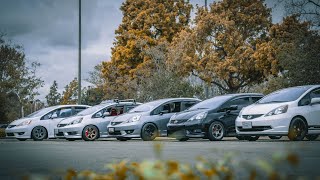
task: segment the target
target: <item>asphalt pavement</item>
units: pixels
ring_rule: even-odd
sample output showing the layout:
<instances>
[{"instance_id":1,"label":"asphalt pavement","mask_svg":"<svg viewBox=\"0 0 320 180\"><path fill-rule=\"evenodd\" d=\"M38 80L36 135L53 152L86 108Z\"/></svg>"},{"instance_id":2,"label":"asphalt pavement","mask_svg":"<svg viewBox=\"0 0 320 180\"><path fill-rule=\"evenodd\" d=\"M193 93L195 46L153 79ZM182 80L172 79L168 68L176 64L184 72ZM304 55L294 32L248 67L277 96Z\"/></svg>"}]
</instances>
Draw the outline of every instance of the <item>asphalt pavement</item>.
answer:
<instances>
[{"instance_id":1,"label":"asphalt pavement","mask_svg":"<svg viewBox=\"0 0 320 180\"><path fill-rule=\"evenodd\" d=\"M264 138L255 142L241 141L234 138L225 138L220 142L213 142L202 139L196 139L185 142L179 142L174 139L164 138L159 138L152 142L146 142L138 139L122 142L115 139L102 139L92 142L87 142L80 140L71 142L64 140L48 140L36 142L31 140L21 142L14 139L0 139L0 179L6 179L19 178L25 175L34 174L57 174L62 173L71 168L78 171L85 170L92 170L98 172L106 172L105 165L114 162L119 162L125 159L129 161L134 161L153 160L157 158L154 148L154 143L160 143L163 147L161 158L167 160L175 160L194 165L198 156L202 156L215 162L221 161L225 155L231 153L234 160L240 163L253 163L260 159L271 160L274 154L285 154L289 152L298 154L299 160L299 164L296 168L291 168L279 166L279 172L284 171L291 176L303 176L310 178L320 177L319 166L316 165L320 163L320 140L295 142L289 141L285 138L278 140L272 140ZM235 176L242 177L241 174Z\"/></svg>"}]
</instances>

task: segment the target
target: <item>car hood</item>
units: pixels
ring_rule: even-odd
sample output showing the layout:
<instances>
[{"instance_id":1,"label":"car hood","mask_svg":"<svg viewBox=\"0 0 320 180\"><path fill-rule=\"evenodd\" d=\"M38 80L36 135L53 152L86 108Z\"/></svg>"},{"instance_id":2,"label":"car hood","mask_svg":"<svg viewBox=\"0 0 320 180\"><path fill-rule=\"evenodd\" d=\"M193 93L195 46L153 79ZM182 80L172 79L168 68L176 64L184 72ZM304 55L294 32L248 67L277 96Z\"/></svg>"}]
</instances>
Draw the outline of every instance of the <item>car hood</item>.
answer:
<instances>
[{"instance_id":1,"label":"car hood","mask_svg":"<svg viewBox=\"0 0 320 180\"><path fill-rule=\"evenodd\" d=\"M259 114L266 114L275 109L279 107L284 105L288 105L288 102L284 102L286 103L278 103L262 104L253 104L249 106L244 108L242 112L242 115L246 115Z\"/></svg>"},{"instance_id":2,"label":"car hood","mask_svg":"<svg viewBox=\"0 0 320 180\"><path fill-rule=\"evenodd\" d=\"M35 120L38 118L23 118L21 119L15 120L8 125L16 125L20 124L25 121L30 120Z\"/></svg>"},{"instance_id":3,"label":"car hood","mask_svg":"<svg viewBox=\"0 0 320 180\"><path fill-rule=\"evenodd\" d=\"M185 119L189 119L195 115L200 113L202 112L206 112L209 110L205 109L198 109L194 110L188 110L180 112L175 114L173 118L172 116L172 119L178 120L182 119L180 120Z\"/></svg>"},{"instance_id":4,"label":"car hood","mask_svg":"<svg viewBox=\"0 0 320 180\"><path fill-rule=\"evenodd\" d=\"M116 117L115 119L111 120L111 122L123 122L128 120L135 116L139 115L143 115L145 113L136 112L138 113L129 113L121 115Z\"/></svg>"}]
</instances>

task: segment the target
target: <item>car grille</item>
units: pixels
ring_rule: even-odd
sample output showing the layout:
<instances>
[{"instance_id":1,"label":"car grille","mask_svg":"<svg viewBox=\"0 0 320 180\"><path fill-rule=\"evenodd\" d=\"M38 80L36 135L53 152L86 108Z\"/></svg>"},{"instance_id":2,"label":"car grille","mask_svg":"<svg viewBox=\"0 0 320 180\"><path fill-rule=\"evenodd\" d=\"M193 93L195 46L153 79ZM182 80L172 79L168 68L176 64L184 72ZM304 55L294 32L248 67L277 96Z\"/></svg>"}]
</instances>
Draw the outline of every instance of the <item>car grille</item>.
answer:
<instances>
[{"instance_id":1,"label":"car grille","mask_svg":"<svg viewBox=\"0 0 320 180\"><path fill-rule=\"evenodd\" d=\"M114 125L112 126L117 125L123 123L121 122L111 122L111 125Z\"/></svg>"},{"instance_id":2,"label":"car grille","mask_svg":"<svg viewBox=\"0 0 320 180\"><path fill-rule=\"evenodd\" d=\"M241 127L237 127L240 132L249 132L258 131L262 131L272 129L270 126L253 126L252 128L248 129L244 129Z\"/></svg>"},{"instance_id":3,"label":"car grille","mask_svg":"<svg viewBox=\"0 0 320 180\"><path fill-rule=\"evenodd\" d=\"M12 128L16 126L17 125L8 125L8 128Z\"/></svg>"},{"instance_id":4,"label":"car grille","mask_svg":"<svg viewBox=\"0 0 320 180\"><path fill-rule=\"evenodd\" d=\"M110 135L121 135L121 132L120 131L116 131L111 133L110 131L109 134Z\"/></svg>"},{"instance_id":5,"label":"car grille","mask_svg":"<svg viewBox=\"0 0 320 180\"><path fill-rule=\"evenodd\" d=\"M14 136L14 133L7 133L8 138L9 137Z\"/></svg>"},{"instance_id":6,"label":"car grille","mask_svg":"<svg viewBox=\"0 0 320 180\"><path fill-rule=\"evenodd\" d=\"M252 115L242 115L242 116L244 119L251 120L262 116L264 114L254 114Z\"/></svg>"},{"instance_id":7,"label":"car grille","mask_svg":"<svg viewBox=\"0 0 320 180\"><path fill-rule=\"evenodd\" d=\"M57 127L63 127L67 125L68 124L58 124Z\"/></svg>"},{"instance_id":8,"label":"car grille","mask_svg":"<svg viewBox=\"0 0 320 180\"><path fill-rule=\"evenodd\" d=\"M183 123L187 121L187 119L182 119L184 120L170 120L170 123L173 124L179 124Z\"/></svg>"}]
</instances>

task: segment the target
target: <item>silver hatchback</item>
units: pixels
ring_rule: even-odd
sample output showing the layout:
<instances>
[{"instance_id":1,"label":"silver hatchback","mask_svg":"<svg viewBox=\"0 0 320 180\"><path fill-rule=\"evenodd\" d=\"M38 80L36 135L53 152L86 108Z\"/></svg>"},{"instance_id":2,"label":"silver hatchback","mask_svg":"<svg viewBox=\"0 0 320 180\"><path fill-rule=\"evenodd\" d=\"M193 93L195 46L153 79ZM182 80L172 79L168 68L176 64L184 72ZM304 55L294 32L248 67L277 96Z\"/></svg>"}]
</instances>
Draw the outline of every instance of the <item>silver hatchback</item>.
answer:
<instances>
[{"instance_id":1,"label":"silver hatchback","mask_svg":"<svg viewBox=\"0 0 320 180\"><path fill-rule=\"evenodd\" d=\"M141 138L146 141L154 140L158 136L167 136L167 124L172 115L179 112L183 111L187 109L200 101L199 99L191 98L171 98L169 99L162 99L146 103L139 106L131 110L126 114L119 116L112 120L108 126L108 137L113 137L119 140L128 140L132 138Z\"/></svg>"}]
</instances>

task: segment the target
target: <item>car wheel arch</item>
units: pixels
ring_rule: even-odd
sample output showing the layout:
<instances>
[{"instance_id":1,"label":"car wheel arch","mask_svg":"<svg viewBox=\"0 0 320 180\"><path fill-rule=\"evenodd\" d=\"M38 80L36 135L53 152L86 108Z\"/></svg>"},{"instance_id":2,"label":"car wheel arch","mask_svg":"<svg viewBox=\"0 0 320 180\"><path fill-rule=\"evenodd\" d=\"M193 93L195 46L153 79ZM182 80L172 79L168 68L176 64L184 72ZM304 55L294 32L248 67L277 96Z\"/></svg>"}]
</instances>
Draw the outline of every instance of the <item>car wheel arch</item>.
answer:
<instances>
[{"instance_id":1,"label":"car wheel arch","mask_svg":"<svg viewBox=\"0 0 320 180\"><path fill-rule=\"evenodd\" d=\"M291 119L288 129L289 132L290 126L291 124L293 119L297 118L301 118L304 122L306 124L307 130L307 134L308 132L308 123L305 117L301 115L297 115L295 116Z\"/></svg>"},{"instance_id":2,"label":"car wheel arch","mask_svg":"<svg viewBox=\"0 0 320 180\"><path fill-rule=\"evenodd\" d=\"M214 122L218 122L222 123L225 128L226 126L226 125L222 120L218 119L214 119L210 121L207 122L209 123L206 123L205 127L207 131L208 132L209 132L209 128L212 123ZM226 127L225 130L226 132Z\"/></svg>"},{"instance_id":3,"label":"car wheel arch","mask_svg":"<svg viewBox=\"0 0 320 180\"><path fill-rule=\"evenodd\" d=\"M157 129L157 131L159 131L159 128L157 124L153 122L144 122L141 127L140 132L140 137L142 133L142 127L143 129L144 125L149 124L153 124ZM160 132L156 132L158 133Z\"/></svg>"}]
</instances>

